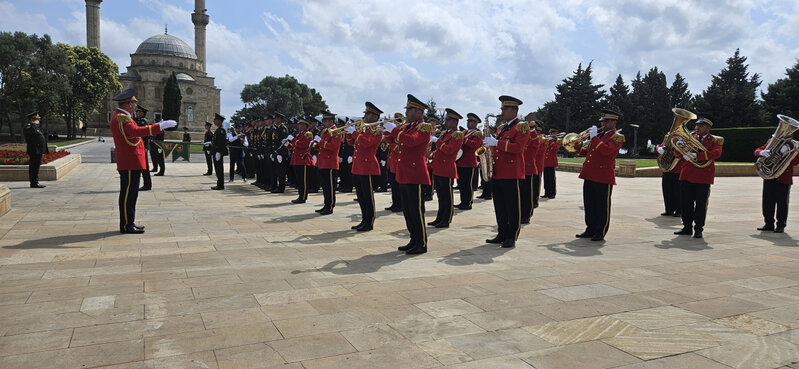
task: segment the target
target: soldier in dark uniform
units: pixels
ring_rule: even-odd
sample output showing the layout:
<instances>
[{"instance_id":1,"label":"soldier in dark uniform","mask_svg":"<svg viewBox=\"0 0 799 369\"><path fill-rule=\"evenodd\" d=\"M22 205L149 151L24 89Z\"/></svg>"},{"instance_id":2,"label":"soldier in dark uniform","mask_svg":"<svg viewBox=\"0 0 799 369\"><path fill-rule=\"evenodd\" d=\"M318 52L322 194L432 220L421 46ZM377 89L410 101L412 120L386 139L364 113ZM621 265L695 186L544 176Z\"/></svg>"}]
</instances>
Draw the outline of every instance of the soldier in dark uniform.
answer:
<instances>
[{"instance_id":1,"label":"soldier in dark uniform","mask_svg":"<svg viewBox=\"0 0 799 369\"><path fill-rule=\"evenodd\" d=\"M165 137L164 132L160 132L150 138L150 156L153 162L153 168L150 172L158 172L153 176L163 176L165 169L165 163L163 150L155 143L156 140L159 144L163 144Z\"/></svg>"},{"instance_id":2,"label":"soldier in dark uniform","mask_svg":"<svg viewBox=\"0 0 799 369\"><path fill-rule=\"evenodd\" d=\"M244 163L244 150L249 144L243 132L241 132L242 128L241 124L231 128L226 137L230 147L229 170L229 181L233 183L236 172L241 174L242 178L246 183L247 173L247 169ZM236 170L236 166L238 166L238 170Z\"/></svg>"},{"instance_id":3,"label":"soldier in dark uniform","mask_svg":"<svg viewBox=\"0 0 799 369\"><path fill-rule=\"evenodd\" d=\"M214 170L216 173L217 181L217 185L210 188L213 190L224 190L224 156L228 155L226 133L222 125L225 117L216 113L213 122L216 127L212 143L212 147L214 156Z\"/></svg>"},{"instance_id":4,"label":"soldier in dark uniform","mask_svg":"<svg viewBox=\"0 0 799 369\"><path fill-rule=\"evenodd\" d=\"M27 145L27 151L29 158L29 180L31 188L44 188L47 186L39 184L38 174L41 163L42 155L49 153L46 136L42 132L39 125L40 119L38 112L34 112L27 115L29 122L25 127L23 131Z\"/></svg>"},{"instance_id":5,"label":"soldier in dark uniform","mask_svg":"<svg viewBox=\"0 0 799 369\"><path fill-rule=\"evenodd\" d=\"M207 167L207 172L203 175L211 175L213 170L212 161L213 156L211 147L213 139L213 133L211 132L211 128L212 124L209 122L205 122L205 130L203 142L203 151L205 156Z\"/></svg>"},{"instance_id":6,"label":"soldier in dark uniform","mask_svg":"<svg viewBox=\"0 0 799 369\"><path fill-rule=\"evenodd\" d=\"M272 159L273 154L272 149L274 145L273 138L275 135L275 131L273 123L273 116L267 116L262 118L265 125L262 129L259 139L259 151L261 152L260 171L261 169L260 175L263 176L263 189L266 191L271 191L277 186L275 180L274 171L274 167Z\"/></svg>"},{"instance_id":7,"label":"soldier in dark uniform","mask_svg":"<svg viewBox=\"0 0 799 369\"><path fill-rule=\"evenodd\" d=\"M191 135L189 132L189 131L188 127L183 127L183 131L182 142L186 143L190 143L191 141Z\"/></svg>"},{"instance_id":8,"label":"soldier in dark uniform","mask_svg":"<svg viewBox=\"0 0 799 369\"><path fill-rule=\"evenodd\" d=\"M147 109L141 106L137 106L135 113L134 121L139 127L143 127L149 125L146 119ZM138 191L147 191L151 190L152 186L152 182L149 170L149 162L146 157L145 160L146 168L142 172L143 186ZM151 137L146 136L141 138L145 148L149 146ZM145 150L145 156L147 155L147 152Z\"/></svg>"},{"instance_id":9,"label":"soldier in dark uniform","mask_svg":"<svg viewBox=\"0 0 799 369\"><path fill-rule=\"evenodd\" d=\"M289 135L288 129L283 123L284 115L280 113L275 113L274 115L272 147L272 151L275 155L275 160L273 163L273 173L275 177L274 182L276 183L275 187L270 191L273 193L282 193L285 191L286 181L286 172L291 158L291 154L283 142Z\"/></svg>"},{"instance_id":10,"label":"soldier in dark uniform","mask_svg":"<svg viewBox=\"0 0 799 369\"><path fill-rule=\"evenodd\" d=\"M251 168L250 173L255 173L256 180L251 184L263 189L267 184L266 178L264 172L265 161L263 158L265 151L263 136L264 132L264 125L268 117L254 117L252 120L252 128L247 136L249 144L247 151L251 157L251 164L247 168Z\"/></svg>"}]
</instances>

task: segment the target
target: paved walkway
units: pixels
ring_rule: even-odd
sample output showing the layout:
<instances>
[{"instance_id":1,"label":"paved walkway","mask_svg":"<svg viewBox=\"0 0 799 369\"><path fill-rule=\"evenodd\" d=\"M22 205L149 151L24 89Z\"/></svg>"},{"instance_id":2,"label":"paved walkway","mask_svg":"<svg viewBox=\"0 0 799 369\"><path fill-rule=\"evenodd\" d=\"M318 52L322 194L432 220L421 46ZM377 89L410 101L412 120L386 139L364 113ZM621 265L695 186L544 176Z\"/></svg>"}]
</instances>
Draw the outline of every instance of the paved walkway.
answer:
<instances>
[{"instance_id":1,"label":"paved walkway","mask_svg":"<svg viewBox=\"0 0 799 369\"><path fill-rule=\"evenodd\" d=\"M30 190L22 183L11 183L13 210L0 219L0 368L428 368L769 368L799 363L799 243L792 238L799 228L793 221L785 234L758 233L761 181L756 178L721 178L713 188L705 240L673 236L678 219L661 217L659 179L620 179L615 191L611 227L605 244L573 239L582 229L580 182L573 173L559 173L559 198L542 202L514 250L483 244L494 233L492 204L479 201L471 211L457 213L449 230L430 229L430 253L412 258L394 251L407 240L402 216L381 211L374 231L363 234L349 230L360 219L352 194L339 194L334 216L320 217L313 212L321 204L321 194L312 194L308 204L290 205L294 194L268 195L238 181L222 192L210 191L213 179L202 175L204 163L175 163L164 177L154 177L154 190L140 195L136 222L147 226L145 235L118 234L117 175L111 164L83 164L59 182L48 182L45 190ZM387 207L388 194L376 194L378 207ZM435 202L428 204L427 221L434 217Z\"/></svg>"}]
</instances>

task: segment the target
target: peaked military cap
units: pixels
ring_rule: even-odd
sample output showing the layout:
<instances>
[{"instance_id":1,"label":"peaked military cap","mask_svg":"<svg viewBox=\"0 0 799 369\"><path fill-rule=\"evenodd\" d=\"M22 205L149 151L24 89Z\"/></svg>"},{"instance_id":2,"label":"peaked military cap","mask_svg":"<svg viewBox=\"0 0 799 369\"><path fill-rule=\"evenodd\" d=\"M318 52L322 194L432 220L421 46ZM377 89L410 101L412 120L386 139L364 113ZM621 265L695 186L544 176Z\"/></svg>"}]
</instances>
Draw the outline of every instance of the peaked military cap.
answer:
<instances>
[{"instance_id":1,"label":"peaked military cap","mask_svg":"<svg viewBox=\"0 0 799 369\"><path fill-rule=\"evenodd\" d=\"M282 113L276 112L272 115L272 119L276 119L278 118L285 119L286 117Z\"/></svg>"},{"instance_id":2,"label":"peaked military cap","mask_svg":"<svg viewBox=\"0 0 799 369\"><path fill-rule=\"evenodd\" d=\"M712 115L710 113L704 112L701 112L697 113L698 118L695 124L707 124L712 127L713 125L712 119L713 119Z\"/></svg>"},{"instance_id":3,"label":"peaked military cap","mask_svg":"<svg viewBox=\"0 0 799 369\"><path fill-rule=\"evenodd\" d=\"M618 120L624 115L616 111L608 109L602 109L600 112L600 121L609 120Z\"/></svg>"},{"instance_id":4,"label":"peaked military cap","mask_svg":"<svg viewBox=\"0 0 799 369\"><path fill-rule=\"evenodd\" d=\"M313 124L307 120L303 118L300 118L297 122L297 124L305 124L306 126L310 126Z\"/></svg>"},{"instance_id":5,"label":"peaked military cap","mask_svg":"<svg viewBox=\"0 0 799 369\"><path fill-rule=\"evenodd\" d=\"M205 126L210 126L213 124L211 123L206 121L205 124Z\"/></svg>"},{"instance_id":6,"label":"peaked military cap","mask_svg":"<svg viewBox=\"0 0 799 369\"><path fill-rule=\"evenodd\" d=\"M323 120L330 119L335 119L335 114L331 113L328 111L322 111L321 114Z\"/></svg>"},{"instance_id":7,"label":"peaked military cap","mask_svg":"<svg viewBox=\"0 0 799 369\"><path fill-rule=\"evenodd\" d=\"M214 120L219 120L224 121L226 118L223 116L217 113L215 113Z\"/></svg>"},{"instance_id":8,"label":"peaked military cap","mask_svg":"<svg viewBox=\"0 0 799 369\"><path fill-rule=\"evenodd\" d=\"M39 111L35 111L35 112L30 113L26 115L29 120L36 120L41 118L38 112Z\"/></svg>"},{"instance_id":9,"label":"peaked military cap","mask_svg":"<svg viewBox=\"0 0 799 369\"><path fill-rule=\"evenodd\" d=\"M429 106L414 96L408 93L407 98L407 103L405 108L414 108L419 109L424 111L425 110L429 109Z\"/></svg>"},{"instance_id":10,"label":"peaked military cap","mask_svg":"<svg viewBox=\"0 0 799 369\"><path fill-rule=\"evenodd\" d=\"M137 100L135 96L137 93L136 89L132 88L123 91L112 98L112 100L117 102L121 104L133 101L133 102L137 101Z\"/></svg>"},{"instance_id":11,"label":"peaked military cap","mask_svg":"<svg viewBox=\"0 0 799 369\"><path fill-rule=\"evenodd\" d=\"M481 119L474 113L468 113L467 116L467 121L474 121L478 123L481 123Z\"/></svg>"},{"instance_id":12,"label":"peaked military cap","mask_svg":"<svg viewBox=\"0 0 799 369\"><path fill-rule=\"evenodd\" d=\"M364 112L365 113L372 113L378 115L382 114L384 112L378 108L372 103L368 101L365 103L366 109Z\"/></svg>"},{"instance_id":13,"label":"peaked military cap","mask_svg":"<svg viewBox=\"0 0 799 369\"><path fill-rule=\"evenodd\" d=\"M518 106L523 104L524 103L520 100L514 97L506 95L503 95L499 97L499 101L503 102L502 103L501 107L518 107Z\"/></svg>"},{"instance_id":14,"label":"peaked military cap","mask_svg":"<svg viewBox=\"0 0 799 369\"><path fill-rule=\"evenodd\" d=\"M452 119L459 120L463 118L459 113L452 109L448 108L445 109L447 119Z\"/></svg>"},{"instance_id":15,"label":"peaked military cap","mask_svg":"<svg viewBox=\"0 0 799 369\"><path fill-rule=\"evenodd\" d=\"M147 109L140 105L138 105L136 109L136 111L140 111L146 114L148 113L148 109Z\"/></svg>"}]
</instances>

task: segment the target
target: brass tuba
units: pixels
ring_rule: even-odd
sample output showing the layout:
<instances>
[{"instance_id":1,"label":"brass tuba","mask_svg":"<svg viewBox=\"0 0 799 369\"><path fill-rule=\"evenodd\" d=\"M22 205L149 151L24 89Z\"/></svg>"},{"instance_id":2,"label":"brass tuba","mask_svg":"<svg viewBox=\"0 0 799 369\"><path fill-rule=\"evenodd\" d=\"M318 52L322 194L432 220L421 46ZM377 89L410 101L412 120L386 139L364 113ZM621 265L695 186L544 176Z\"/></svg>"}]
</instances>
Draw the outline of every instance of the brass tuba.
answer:
<instances>
[{"instance_id":1,"label":"brass tuba","mask_svg":"<svg viewBox=\"0 0 799 369\"><path fill-rule=\"evenodd\" d=\"M773 179L779 177L788 167L799 151L799 142L792 139L793 134L799 127L799 121L784 115L777 115L780 121L778 127L766 146L766 149L770 151L770 155L766 157L759 157L755 164L755 168L759 175L764 179ZM782 147L787 147L787 151L781 153Z\"/></svg>"},{"instance_id":2,"label":"brass tuba","mask_svg":"<svg viewBox=\"0 0 799 369\"><path fill-rule=\"evenodd\" d=\"M483 181L491 181L493 174L493 148L489 146L482 146L475 151L475 154L479 157L480 163L480 171ZM496 114L486 114L484 121L483 137L492 137L489 125L489 117L496 117Z\"/></svg>"},{"instance_id":3,"label":"brass tuba","mask_svg":"<svg viewBox=\"0 0 799 369\"><path fill-rule=\"evenodd\" d=\"M585 130L580 133L569 133L565 134L562 138L562 145L565 150L571 153L577 152L578 148L578 144L582 145L583 141L586 141L590 136L590 128Z\"/></svg>"},{"instance_id":4,"label":"brass tuba","mask_svg":"<svg viewBox=\"0 0 799 369\"><path fill-rule=\"evenodd\" d=\"M664 153L658 155L657 162L662 171L667 172L672 170L680 160L674 156L674 147L670 137L673 135L678 136L681 132L685 132L687 136L693 139L693 136L685 130L684 126L689 121L697 118L696 114L684 109L678 108L673 108L674 118L672 126L668 133L664 137L663 143ZM704 148L701 144L698 145Z\"/></svg>"},{"instance_id":5,"label":"brass tuba","mask_svg":"<svg viewBox=\"0 0 799 369\"><path fill-rule=\"evenodd\" d=\"M696 115L684 109L676 108L671 109L675 115L675 119L672 128L664 139L664 147L672 148L680 154L684 156L690 153L708 152L702 143L697 140L685 127L686 123L691 120L696 118ZM705 168L713 162L709 160L700 162L695 159L685 159L691 164L699 168ZM660 167L660 157L658 163Z\"/></svg>"}]
</instances>

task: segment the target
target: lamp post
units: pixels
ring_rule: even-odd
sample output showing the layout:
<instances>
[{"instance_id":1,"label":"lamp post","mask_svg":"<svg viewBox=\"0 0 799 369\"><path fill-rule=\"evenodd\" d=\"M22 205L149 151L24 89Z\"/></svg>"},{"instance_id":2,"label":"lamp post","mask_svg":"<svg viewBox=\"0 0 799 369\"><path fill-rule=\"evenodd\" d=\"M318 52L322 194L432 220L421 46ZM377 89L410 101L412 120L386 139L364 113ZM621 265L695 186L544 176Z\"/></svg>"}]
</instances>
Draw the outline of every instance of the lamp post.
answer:
<instances>
[{"instance_id":1,"label":"lamp post","mask_svg":"<svg viewBox=\"0 0 799 369\"><path fill-rule=\"evenodd\" d=\"M637 138L637 136L639 125L635 124L631 124L628 126L633 127L634 131L634 140L633 155L636 160L638 157Z\"/></svg>"}]
</instances>

